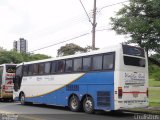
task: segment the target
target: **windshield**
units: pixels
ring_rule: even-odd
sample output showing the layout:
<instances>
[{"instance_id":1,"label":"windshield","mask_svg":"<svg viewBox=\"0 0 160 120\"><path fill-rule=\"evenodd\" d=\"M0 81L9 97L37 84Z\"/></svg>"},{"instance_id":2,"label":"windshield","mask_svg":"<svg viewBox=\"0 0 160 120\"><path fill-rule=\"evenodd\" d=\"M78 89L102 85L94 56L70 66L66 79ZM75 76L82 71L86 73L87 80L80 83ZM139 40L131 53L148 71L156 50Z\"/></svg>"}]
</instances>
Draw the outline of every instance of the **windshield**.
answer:
<instances>
[{"instance_id":1,"label":"windshield","mask_svg":"<svg viewBox=\"0 0 160 120\"><path fill-rule=\"evenodd\" d=\"M124 63L125 65L134 66L141 67L145 67L145 54L144 49L132 46L125 45L121 46L123 47L123 55Z\"/></svg>"},{"instance_id":2,"label":"windshield","mask_svg":"<svg viewBox=\"0 0 160 120\"><path fill-rule=\"evenodd\" d=\"M123 45L123 54L136 56L143 57L145 57L144 49L132 46L127 45Z\"/></svg>"},{"instance_id":3,"label":"windshield","mask_svg":"<svg viewBox=\"0 0 160 120\"><path fill-rule=\"evenodd\" d=\"M6 65L6 72L9 73L15 73L16 69L16 65Z\"/></svg>"}]
</instances>

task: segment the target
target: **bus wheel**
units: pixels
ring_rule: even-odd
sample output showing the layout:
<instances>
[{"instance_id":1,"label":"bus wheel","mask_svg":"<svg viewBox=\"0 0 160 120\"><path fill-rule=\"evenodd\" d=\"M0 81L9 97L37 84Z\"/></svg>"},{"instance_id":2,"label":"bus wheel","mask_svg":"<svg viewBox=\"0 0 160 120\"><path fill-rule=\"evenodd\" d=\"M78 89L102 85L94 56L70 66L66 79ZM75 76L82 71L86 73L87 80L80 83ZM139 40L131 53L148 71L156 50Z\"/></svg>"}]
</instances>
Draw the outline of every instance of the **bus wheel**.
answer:
<instances>
[{"instance_id":1,"label":"bus wheel","mask_svg":"<svg viewBox=\"0 0 160 120\"><path fill-rule=\"evenodd\" d=\"M70 110L74 112L78 112L80 109L80 102L78 97L74 95L69 99L69 106Z\"/></svg>"},{"instance_id":2,"label":"bus wheel","mask_svg":"<svg viewBox=\"0 0 160 120\"><path fill-rule=\"evenodd\" d=\"M88 96L84 99L83 104L83 108L86 113L90 114L94 113L94 103L92 97Z\"/></svg>"},{"instance_id":3,"label":"bus wheel","mask_svg":"<svg viewBox=\"0 0 160 120\"><path fill-rule=\"evenodd\" d=\"M24 93L21 93L20 96L20 102L23 106L25 103L25 97Z\"/></svg>"}]
</instances>

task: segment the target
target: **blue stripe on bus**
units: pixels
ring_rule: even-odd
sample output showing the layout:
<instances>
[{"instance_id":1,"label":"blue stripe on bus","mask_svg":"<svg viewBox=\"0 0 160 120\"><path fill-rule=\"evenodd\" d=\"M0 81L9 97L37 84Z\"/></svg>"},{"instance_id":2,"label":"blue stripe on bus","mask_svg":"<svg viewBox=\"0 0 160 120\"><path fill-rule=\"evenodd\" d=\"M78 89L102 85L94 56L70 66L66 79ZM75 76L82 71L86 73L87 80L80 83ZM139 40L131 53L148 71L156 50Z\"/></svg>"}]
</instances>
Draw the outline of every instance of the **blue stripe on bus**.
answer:
<instances>
[{"instance_id":1,"label":"blue stripe on bus","mask_svg":"<svg viewBox=\"0 0 160 120\"><path fill-rule=\"evenodd\" d=\"M113 110L114 108L114 72L112 71L110 72L97 72L87 73L83 76L72 83L58 90L48 94L46 94L42 96L30 98L26 98L27 103L28 102L32 102L46 104L50 104L62 106L68 106L68 100L69 96L73 93L78 95L79 99L81 100L83 95L88 94L94 99L95 107L95 109L108 110ZM110 94L110 98L109 100L110 104L108 107L100 106L97 105L97 93L98 91L102 91L109 92Z\"/></svg>"}]
</instances>

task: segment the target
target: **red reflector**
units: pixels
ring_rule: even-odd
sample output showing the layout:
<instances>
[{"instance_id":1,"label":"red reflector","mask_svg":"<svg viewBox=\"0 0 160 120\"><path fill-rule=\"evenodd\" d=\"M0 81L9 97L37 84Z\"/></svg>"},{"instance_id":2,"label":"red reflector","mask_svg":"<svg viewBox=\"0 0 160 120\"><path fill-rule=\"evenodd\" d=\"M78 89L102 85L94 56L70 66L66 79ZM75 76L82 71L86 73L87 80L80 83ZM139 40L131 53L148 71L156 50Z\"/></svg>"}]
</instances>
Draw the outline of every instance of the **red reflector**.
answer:
<instances>
[{"instance_id":1,"label":"red reflector","mask_svg":"<svg viewBox=\"0 0 160 120\"><path fill-rule=\"evenodd\" d=\"M123 90L122 92L122 87L118 87L118 97L121 98L122 98Z\"/></svg>"}]
</instances>

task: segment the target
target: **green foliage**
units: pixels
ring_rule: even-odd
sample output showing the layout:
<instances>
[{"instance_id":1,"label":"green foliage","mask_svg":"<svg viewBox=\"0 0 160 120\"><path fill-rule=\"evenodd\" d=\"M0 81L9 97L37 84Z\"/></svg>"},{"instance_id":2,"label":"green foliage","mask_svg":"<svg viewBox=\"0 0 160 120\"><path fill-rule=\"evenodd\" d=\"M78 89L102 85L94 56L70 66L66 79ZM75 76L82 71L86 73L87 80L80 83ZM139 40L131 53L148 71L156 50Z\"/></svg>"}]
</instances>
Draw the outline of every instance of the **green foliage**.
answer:
<instances>
[{"instance_id":1,"label":"green foliage","mask_svg":"<svg viewBox=\"0 0 160 120\"><path fill-rule=\"evenodd\" d=\"M154 87L156 88L149 88L149 99L151 103L159 103L160 105L160 97L159 93L160 89L159 87Z\"/></svg>"},{"instance_id":2,"label":"green foliage","mask_svg":"<svg viewBox=\"0 0 160 120\"><path fill-rule=\"evenodd\" d=\"M29 55L29 59L30 58L29 60L36 60L47 59L52 57L42 54L32 54L34 55Z\"/></svg>"},{"instance_id":3,"label":"green foliage","mask_svg":"<svg viewBox=\"0 0 160 120\"><path fill-rule=\"evenodd\" d=\"M59 50L58 48L58 51L57 56L61 56L72 55L78 52L83 53L83 52L87 52L87 50L86 49L79 46L75 44L71 43L69 44L64 45L66 46L61 46Z\"/></svg>"},{"instance_id":4,"label":"green foliage","mask_svg":"<svg viewBox=\"0 0 160 120\"><path fill-rule=\"evenodd\" d=\"M153 63L149 61L149 86L156 87L160 87L160 67L158 65L154 64Z\"/></svg>"},{"instance_id":5,"label":"green foliage","mask_svg":"<svg viewBox=\"0 0 160 120\"><path fill-rule=\"evenodd\" d=\"M160 4L160 0L130 0L130 1L129 5L126 5L117 12L116 17L112 17L111 20L112 29L116 31L119 34L126 34L130 35L131 38L132 39L127 42L129 43L135 43L139 45L141 47L145 48L147 52L150 50L157 52L159 51L160 47L160 10L159 8Z\"/></svg>"},{"instance_id":6,"label":"green foliage","mask_svg":"<svg viewBox=\"0 0 160 120\"><path fill-rule=\"evenodd\" d=\"M72 43L68 44L64 45L66 46L62 46L58 49L57 56L61 56L72 55L78 53L82 53L89 52L93 49L92 48L91 46L84 47L84 48ZM99 49L100 48L95 48L95 50Z\"/></svg>"},{"instance_id":7,"label":"green foliage","mask_svg":"<svg viewBox=\"0 0 160 120\"><path fill-rule=\"evenodd\" d=\"M30 61L37 60L45 59L50 58L49 56L41 54L31 54L33 55L29 54L19 53L13 50L9 51L4 50L0 50L0 64L9 63L18 63Z\"/></svg>"},{"instance_id":8,"label":"green foliage","mask_svg":"<svg viewBox=\"0 0 160 120\"><path fill-rule=\"evenodd\" d=\"M154 54L150 56L150 57L154 59L160 63L160 53L158 54Z\"/></svg>"}]
</instances>

